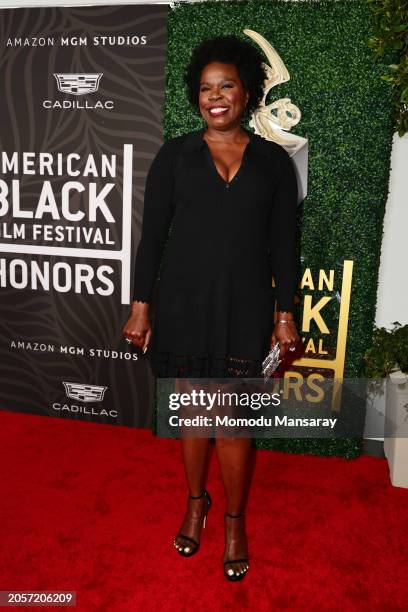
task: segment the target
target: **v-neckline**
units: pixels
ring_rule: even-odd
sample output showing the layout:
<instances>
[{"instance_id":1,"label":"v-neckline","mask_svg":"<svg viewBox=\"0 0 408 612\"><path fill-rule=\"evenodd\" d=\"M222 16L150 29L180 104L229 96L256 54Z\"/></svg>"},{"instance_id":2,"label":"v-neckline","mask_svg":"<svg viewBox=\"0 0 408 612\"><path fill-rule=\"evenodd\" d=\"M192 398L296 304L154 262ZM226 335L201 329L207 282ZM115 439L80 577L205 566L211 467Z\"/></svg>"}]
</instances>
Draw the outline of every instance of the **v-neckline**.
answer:
<instances>
[{"instance_id":1,"label":"v-neckline","mask_svg":"<svg viewBox=\"0 0 408 612\"><path fill-rule=\"evenodd\" d=\"M240 165L237 171L234 175L229 181L225 180L218 170L213 157L209 146L204 137L205 127L202 130L202 139L210 161L213 170L225 186L229 186L237 177L240 174L244 164L246 155L247 153L248 147L251 141L251 137L250 133L246 130L244 131L249 135L249 139L245 146L241 159Z\"/></svg>"}]
</instances>

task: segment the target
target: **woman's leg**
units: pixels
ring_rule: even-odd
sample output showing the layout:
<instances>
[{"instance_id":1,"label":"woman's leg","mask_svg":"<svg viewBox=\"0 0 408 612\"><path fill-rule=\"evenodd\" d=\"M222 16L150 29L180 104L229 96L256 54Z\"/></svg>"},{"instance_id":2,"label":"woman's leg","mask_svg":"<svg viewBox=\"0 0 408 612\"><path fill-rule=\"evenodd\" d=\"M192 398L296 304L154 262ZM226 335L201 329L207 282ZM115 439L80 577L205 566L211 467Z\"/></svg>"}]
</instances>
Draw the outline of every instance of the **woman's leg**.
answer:
<instances>
[{"instance_id":1,"label":"woman's leg","mask_svg":"<svg viewBox=\"0 0 408 612\"><path fill-rule=\"evenodd\" d=\"M187 508L178 534L175 539L175 543L176 547L191 548L192 543L183 537L183 534L199 543L204 515L207 510L208 502L206 496L201 495L206 487L206 481L208 468L209 448L209 438L192 438L181 440L183 461L188 488L189 496L197 497L201 496L197 499L192 499L188 497L187 504Z\"/></svg>"},{"instance_id":2,"label":"woman's leg","mask_svg":"<svg viewBox=\"0 0 408 612\"><path fill-rule=\"evenodd\" d=\"M187 428L187 432L182 433L181 443L182 457L189 495L187 502L187 508L179 532L175 539L175 543L176 547L191 547L192 543L182 537L181 533L199 543L204 514L207 510L208 504L207 497L202 494L206 487L209 459L209 450L210 452L209 438L191 437L183 437L189 434ZM178 380L176 383L176 388L178 392L190 392L195 387L186 380ZM190 497L196 497L201 496L197 500ZM187 413L183 416L192 416Z\"/></svg>"},{"instance_id":3,"label":"woman's leg","mask_svg":"<svg viewBox=\"0 0 408 612\"><path fill-rule=\"evenodd\" d=\"M226 496L226 512L232 515L239 515L245 512L255 457L251 438L220 438L216 437L216 449ZM225 520L225 543L224 560L248 558L248 549L245 525L245 516L238 518L232 518L226 515ZM241 562L225 566L226 572L231 568L236 573L246 570L248 563Z\"/></svg>"},{"instance_id":4,"label":"woman's leg","mask_svg":"<svg viewBox=\"0 0 408 612\"><path fill-rule=\"evenodd\" d=\"M240 427L234 437L234 431L227 427L229 436L222 436L222 429L216 430L215 446L226 496L226 512L224 520L225 540L224 561L231 559L248 559L248 545L245 526L245 512L254 465L255 455L252 438L243 436L244 432ZM241 417L246 416L247 408L243 408L238 405L218 406L220 415L226 415L230 417ZM225 572L244 573L248 566L247 562L239 562L225 565ZM223 386L224 391L232 393L231 397L245 389L242 383L230 382Z\"/></svg>"},{"instance_id":5,"label":"woman's leg","mask_svg":"<svg viewBox=\"0 0 408 612\"><path fill-rule=\"evenodd\" d=\"M255 450L250 431L237 427L236 431L228 425L226 429L229 435L223 435L222 427L216 428L215 445L226 497L226 513L224 521L225 533L225 540L224 561L231 559L243 559L248 558L248 548L245 524L245 513L251 481L255 463ZM220 404L215 407L220 416L237 417L246 417L248 409L235 402L234 397L247 388L242 383L232 379L224 382L222 389L226 393L225 398L231 397L230 401L222 397ZM248 564L244 562L225 565L225 572L232 569L235 573L244 572L247 568ZM240 518L231 518L229 515Z\"/></svg>"}]
</instances>

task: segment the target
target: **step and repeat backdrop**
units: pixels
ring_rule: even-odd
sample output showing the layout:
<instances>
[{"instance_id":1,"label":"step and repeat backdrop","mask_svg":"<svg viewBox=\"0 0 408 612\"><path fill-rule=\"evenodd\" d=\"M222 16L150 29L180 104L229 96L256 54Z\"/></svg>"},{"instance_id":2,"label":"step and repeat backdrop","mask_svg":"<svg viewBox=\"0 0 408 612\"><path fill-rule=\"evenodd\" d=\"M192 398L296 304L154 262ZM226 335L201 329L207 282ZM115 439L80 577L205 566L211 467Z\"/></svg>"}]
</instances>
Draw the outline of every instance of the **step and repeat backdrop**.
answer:
<instances>
[{"instance_id":1,"label":"step and repeat backdrop","mask_svg":"<svg viewBox=\"0 0 408 612\"><path fill-rule=\"evenodd\" d=\"M248 126L267 138L278 140L296 157L303 197L299 204L299 255L298 320L304 351L286 374L293 377L355 378L362 375L364 353L372 340L384 213L387 198L393 127L391 90L380 76L393 58L387 55L375 63L367 41L372 32L372 15L366 0L291 2L249 0L245 2L185 2L169 8L165 5L92 6L73 8L1 9L0 14L0 408L9 410L138 427L151 427L155 390L149 366L122 338L122 329L130 311L134 257L140 235L145 177L162 140L202 127L202 120L188 104L182 76L192 50L202 40L216 35L237 34L263 51L269 76L262 105ZM358 450L357 440L263 440L262 447L352 457ZM339 410L339 397L333 397L333 411Z\"/></svg>"},{"instance_id":2,"label":"step and repeat backdrop","mask_svg":"<svg viewBox=\"0 0 408 612\"><path fill-rule=\"evenodd\" d=\"M149 428L151 419L152 385L149 368L122 338L123 325L129 315L134 255L140 232L145 177L153 157L162 142L162 122L167 6L137 6L5 9L0 11L0 351L1 366L0 405L2 409Z\"/></svg>"}]
</instances>

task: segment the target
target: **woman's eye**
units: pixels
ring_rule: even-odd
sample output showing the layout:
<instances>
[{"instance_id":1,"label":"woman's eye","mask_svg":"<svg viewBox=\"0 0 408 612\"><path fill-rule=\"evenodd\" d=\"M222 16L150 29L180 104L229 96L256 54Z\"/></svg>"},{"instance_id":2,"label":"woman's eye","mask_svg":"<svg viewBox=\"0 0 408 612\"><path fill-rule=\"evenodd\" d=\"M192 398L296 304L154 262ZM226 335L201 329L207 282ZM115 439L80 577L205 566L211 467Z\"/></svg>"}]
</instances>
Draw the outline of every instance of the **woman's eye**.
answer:
<instances>
[{"instance_id":1,"label":"woman's eye","mask_svg":"<svg viewBox=\"0 0 408 612\"><path fill-rule=\"evenodd\" d=\"M221 88L233 88L235 84L231 83L225 83L221 85ZM210 87L205 85L202 85L199 90L200 92L204 92L210 90Z\"/></svg>"}]
</instances>

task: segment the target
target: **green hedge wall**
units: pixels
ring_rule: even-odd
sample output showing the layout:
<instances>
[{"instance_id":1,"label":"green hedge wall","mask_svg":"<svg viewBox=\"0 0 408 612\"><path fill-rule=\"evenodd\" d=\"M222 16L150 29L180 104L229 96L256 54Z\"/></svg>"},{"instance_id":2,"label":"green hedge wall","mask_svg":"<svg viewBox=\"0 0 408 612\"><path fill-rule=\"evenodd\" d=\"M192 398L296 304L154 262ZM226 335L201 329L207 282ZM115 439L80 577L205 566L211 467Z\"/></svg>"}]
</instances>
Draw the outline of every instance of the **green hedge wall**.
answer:
<instances>
[{"instance_id":1,"label":"green hedge wall","mask_svg":"<svg viewBox=\"0 0 408 612\"><path fill-rule=\"evenodd\" d=\"M309 162L308 195L299 210L301 268L315 271L334 268L340 279L343 259L350 259L354 261L349 327L347 342L345 377L357 377L362 375L363 356L371 341L375 311L383 221L387 196L393 128L391 89L380 77L386 65L394 60L389 54L376 64L366 42L372 31L372 15L366 0L280 1L249 0L241 2L211 2L178 4L169 12L166 75L166 101L164 111L164 134L166 139L202 126L202 121L189 106L182 78L183 72L193 47L203 39L217 35L233 33L254 44L243 32L244 27L261 33L280 54L290 73L291 80L274 88L271 94L274 98L289 97L302 111L302 119L292 132L309 139ZM351 458L360 454L360 439L324 440L297 439L293 440L257 440L258 447L284 450L290 452L335 455ZM326 321L331 329L337 329L338 303L333 299Z\"/></svg>"}]
</instances>

